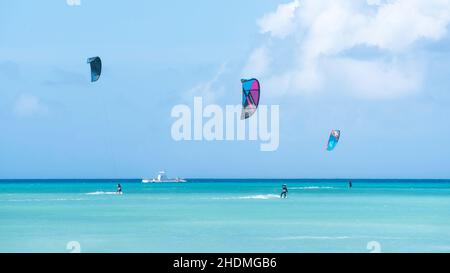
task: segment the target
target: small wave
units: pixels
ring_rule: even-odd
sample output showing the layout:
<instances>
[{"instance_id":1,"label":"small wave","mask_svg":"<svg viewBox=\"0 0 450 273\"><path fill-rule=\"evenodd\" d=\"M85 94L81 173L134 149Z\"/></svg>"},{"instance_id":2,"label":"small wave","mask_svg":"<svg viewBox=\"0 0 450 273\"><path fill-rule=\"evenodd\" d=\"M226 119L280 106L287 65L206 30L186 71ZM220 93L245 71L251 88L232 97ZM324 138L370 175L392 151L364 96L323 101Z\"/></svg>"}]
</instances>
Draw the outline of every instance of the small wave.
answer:
<instances>
[{"instance_id":1,"label":"small wave","mask_svg":"<svg viewBox=\"0 0 450 273\"><path fill-rule=\"evenodd\" d=\"M97 191L95 192L90 192L85 194L88 195L115 195L118 193L116 192L107 192L101 191Z\"/></svg>"},{"instance_id":2,"label":"small wave","mask_svg":"<svg viewBox=\"0 0 450 273\"><path fill-rule=\"evenodd\" d=\"M285 237L275 238L278 240L341 240L350 239L350 237L348 236L287 236L289 237Z\"/></svg>"},{"instance_id":3,"label":"small wave","mask_svg":"<svg viewBox=\"0 0 450 273\"><path fill-rule=\"evenodd\" d=\"M220 200L234 200L251 199L258 199L262 200L275 199L279 199L280 197L279 195L271 194L262 194L258 195L241 196L227 197L215 197L211 199Z\"/></svg>"},{"instance_id":4,"label":"small wave","mask_svg":"<svg viewBox=\"0 0 450 273\"><path fill-rule=\"evenodd\" d=\"M335 189L335 187L325 186L306 186L304 187L291 187L288 189L301 189L303 190L307 189L305 190L314 189Z\"/></svg>"}]
</instances>

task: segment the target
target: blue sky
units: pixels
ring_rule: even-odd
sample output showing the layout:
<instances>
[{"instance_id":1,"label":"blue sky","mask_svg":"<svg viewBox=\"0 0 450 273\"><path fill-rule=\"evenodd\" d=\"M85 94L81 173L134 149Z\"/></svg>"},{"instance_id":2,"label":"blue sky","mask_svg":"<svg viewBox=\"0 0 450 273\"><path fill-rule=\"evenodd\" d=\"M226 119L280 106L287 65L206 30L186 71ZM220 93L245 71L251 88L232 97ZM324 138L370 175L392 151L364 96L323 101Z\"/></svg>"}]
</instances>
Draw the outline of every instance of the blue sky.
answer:
<instances>
[{"instance_id":1,"label":"blue sky","mask_svg":"<svg viewBox=\"0 0 450 273\"><path fill-rule=\"evenodd\" d=\"M450 37L447 30L450 19L450 1L388 1L376 0L316 1L309 0L261 1L104 1L81 0L81 6L70 6L64 1L0 1L0 178L66 178L137 177L154 175L161 168L173 175L187 177L280 177L333 178L337 177L386 178L450 178L450 124L448 120L450 113ZM192 104L193 96L202 95L218 105L238 104L241 98L240 77L259 77L262 85L261 103L280 105L280 146L276 152L260 152L258 141L175 142L170 135L173 119L170 115L172 107L179 103ZM91 85L86 58L97 55L102 57L104 68L100 81ZM341 141L335 151L327 153L324 148L332 128L342 129Z\"/></svg>"}]
</instances>

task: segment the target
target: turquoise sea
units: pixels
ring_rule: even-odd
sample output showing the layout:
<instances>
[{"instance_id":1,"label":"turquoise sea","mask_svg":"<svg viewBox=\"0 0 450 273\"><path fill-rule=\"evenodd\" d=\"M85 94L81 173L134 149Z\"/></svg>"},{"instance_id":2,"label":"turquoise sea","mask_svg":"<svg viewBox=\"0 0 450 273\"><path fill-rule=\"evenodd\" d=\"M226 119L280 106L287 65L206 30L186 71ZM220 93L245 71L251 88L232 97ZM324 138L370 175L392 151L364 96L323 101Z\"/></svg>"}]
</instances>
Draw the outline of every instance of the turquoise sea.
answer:
<instances>
[{"instance_id":1,"label":"turquoise sea","mask_svg":"<svg viewBox=\"0 0 450 273\"><path fill-rule=\"evenodd\" d=\"M171 184L143 184L138 180L111 180L0 180L0 252L70 252L68 246L74 245L82 252L368 252L372 251L391 252L450 252L450 180L353 180L353 189L348 188L347 180L238 180L192 179L185 183ZM287 200L278 198L283 183L288 185L289 192ZM114 195L118 181L122 184L124 195Z\"/></svg>"}]
</instances>

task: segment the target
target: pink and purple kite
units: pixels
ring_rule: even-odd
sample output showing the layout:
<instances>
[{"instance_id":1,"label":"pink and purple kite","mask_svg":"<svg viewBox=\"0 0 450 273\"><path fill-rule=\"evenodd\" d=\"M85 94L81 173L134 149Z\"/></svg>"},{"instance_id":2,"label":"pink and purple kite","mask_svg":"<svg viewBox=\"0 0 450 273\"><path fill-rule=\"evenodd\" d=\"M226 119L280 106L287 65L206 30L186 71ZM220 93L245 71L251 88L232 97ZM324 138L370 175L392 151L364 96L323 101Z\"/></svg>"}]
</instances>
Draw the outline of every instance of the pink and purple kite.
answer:
<instances>
[{"instance_id":1,"label":"pink and purple kite","mask_svg":"<svg viewBox=\"0 0 450 273\"><path fill-rule=\"evenodd\" d=\"M241 119L243 120L248 118L252 116L258 108L260 96L260 84L258 80L253 78L253 79L246 80L248 79L241 79L243 91L242 110Z\"/></svg>"}]
</instances>

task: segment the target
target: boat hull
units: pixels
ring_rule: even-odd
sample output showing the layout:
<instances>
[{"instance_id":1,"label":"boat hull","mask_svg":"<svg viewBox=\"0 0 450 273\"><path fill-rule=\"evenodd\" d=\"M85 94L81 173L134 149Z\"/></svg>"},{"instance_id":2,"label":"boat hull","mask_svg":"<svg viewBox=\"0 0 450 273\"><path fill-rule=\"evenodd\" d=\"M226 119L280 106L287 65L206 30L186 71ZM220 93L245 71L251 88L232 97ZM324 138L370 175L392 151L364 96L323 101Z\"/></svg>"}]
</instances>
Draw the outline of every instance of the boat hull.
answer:
<instances>
[{"instance_id":1,"label":"boat hull","mask_svg":"<svg viewBox=\"0 0 450 273\"><path fill-rule=\"evenodd\" d=\"M163 180L147 179L142 179L142 183L182 183L187 181L183 179L171 179Z\"/></svg>"}]
</instances>

